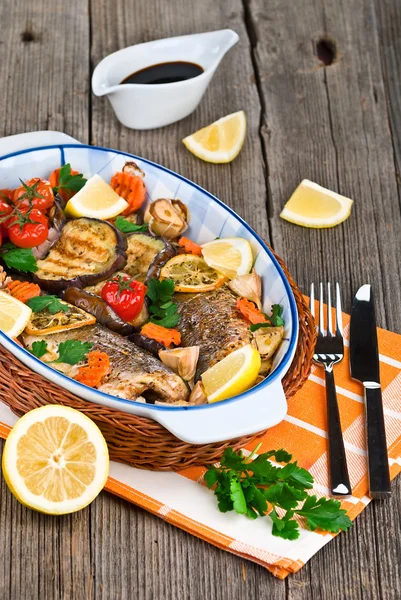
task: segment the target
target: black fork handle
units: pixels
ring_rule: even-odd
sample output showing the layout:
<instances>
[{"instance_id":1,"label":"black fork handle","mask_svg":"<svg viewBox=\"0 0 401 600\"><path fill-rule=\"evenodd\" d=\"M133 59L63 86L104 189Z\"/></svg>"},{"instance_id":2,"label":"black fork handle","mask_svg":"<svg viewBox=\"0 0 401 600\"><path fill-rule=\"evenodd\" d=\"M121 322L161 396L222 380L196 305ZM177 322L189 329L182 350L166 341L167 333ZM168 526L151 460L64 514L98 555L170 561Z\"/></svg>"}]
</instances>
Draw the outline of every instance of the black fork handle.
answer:
<instances>
[{"instance_id":1,"label":"black fork handle","mask_svg":"<svg viewBox=\"0 0 401 600\"><path fill-rule=\"evenodd\" d=\"M332 496L346 496L352 493L348 471L342 431L333 371L333 364L325 366L326 393L327 409L328 435L328 453L330 480L330 491Z\"/></svg>"}]
</instances>

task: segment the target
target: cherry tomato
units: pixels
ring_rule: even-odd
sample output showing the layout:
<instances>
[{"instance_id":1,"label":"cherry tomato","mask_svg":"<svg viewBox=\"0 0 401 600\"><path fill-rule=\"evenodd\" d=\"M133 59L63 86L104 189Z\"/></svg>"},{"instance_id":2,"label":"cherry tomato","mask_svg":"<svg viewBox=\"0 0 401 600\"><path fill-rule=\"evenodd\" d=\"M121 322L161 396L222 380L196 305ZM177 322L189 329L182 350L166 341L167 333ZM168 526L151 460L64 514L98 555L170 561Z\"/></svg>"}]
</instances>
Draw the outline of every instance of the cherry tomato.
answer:
<instances>
[{"instance_id":1,"label":"cherry tomato","mask_svg":"<svg viewBox=\"0 0 401 600\"><path fill-rule=\"evenodd\" d=\"M24 207L28 208L32 205L33 208L44 211L51 207L54 202L54 195L51 183L45 179L33 178L28 181L15 190L13 200L18 207Z\"/></svg>"},{"instance_id":2,"label":"cherry tomato","mask_svg":"<svg viewBox=\"0 0 401 600\"><path fill-rule=\"evenodd\" d=\"M8 222L3 218L10 215L13 209L7 202L1 194L6 190L0 190L0 233L3 239L8 237L8 233L6 223ZM13 190L8 190L11 192Z\"/></svg>"},{"instance_id":3,"label":"cherry tomato","mask_svg":"<svg viewBox=\"0 0 401 600\"><path fill-rule=\"evenodd\" d=\"M48 222L46 217L38 210L34 208L29 210L23 207L15 216L10 217L7 223L8 234L11 242L16 246L23 248L30 248L38 246L47 240L48 232Z\"/></svg>"},{"instance_id":4,"label":"cherry tomato","mask_svg":"<svg viewBox=\"0 0 401 600\"><path fill-rule=\"evenodd\" d=\"M7 188L5 189L0 189L0 199L3 200L7 201L12 202L14 194L15 191L11 189Z\"/></svg>"},{"instance_id":5,"label":"cherry tomato","mask_svg":"<svg viewBox=\"0 0 401 600\"><path fill-rule=\"evenodd\" d=\"M102 289L101 296L122 319L128 322L133 321L140 313L143 306L147 288L143 283L127 277L119 276L106 283Z\"/></svg>"}]
</instances>

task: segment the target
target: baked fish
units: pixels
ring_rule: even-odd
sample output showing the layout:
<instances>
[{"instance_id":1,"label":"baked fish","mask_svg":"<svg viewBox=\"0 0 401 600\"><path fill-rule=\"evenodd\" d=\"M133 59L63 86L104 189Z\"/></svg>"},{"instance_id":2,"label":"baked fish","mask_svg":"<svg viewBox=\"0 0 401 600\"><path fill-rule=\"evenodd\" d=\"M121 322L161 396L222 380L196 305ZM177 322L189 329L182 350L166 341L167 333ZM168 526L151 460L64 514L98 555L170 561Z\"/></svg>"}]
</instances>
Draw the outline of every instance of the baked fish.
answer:
<instances>
[{"instance_id":1,"label":"baked fish","mask_svg":"<svg viewBox=\"0 0 401 600\"><path fill-rule=\"evenodd\" d=\"M178 293L174 295L174 300L178 305L178 312L181 318L177 327L181 334L182 346L199 346L199 357L195 377L195 382L199 379L202 373L229 354L240 347L251 343L253 339L252 334L249 329L249 324L241 315L235 306L238 298L228 287L224 286L211 292L193 293Z\"/></svg>"},{"instance_id":2,"label":"baked fish","mask_svg":"<svg viewBox=\"0 0 401 600\"><path fill-rule=\"evenodd\" d=\"M22 339L25 346L30 349L35 341L45 340L48 345L48 353L43 358L48 361L57 359L58 344L67 340L78 340L82 342L89 342L93 344L92 350L104 351L108 354L110 361L110 373L104 377L97 389L103 392L123 398L134 400L140 397L151 403L156 401L170 403L187 402L189 395L189 390L186 384L176 373L147 351L140 348L119 335L98 324L94 324L71 331L61 332L44 336L22 335ZM56 366L61 368L66 375L73 377L79 367L60 363Z\"/></svg>"}]
</instances>

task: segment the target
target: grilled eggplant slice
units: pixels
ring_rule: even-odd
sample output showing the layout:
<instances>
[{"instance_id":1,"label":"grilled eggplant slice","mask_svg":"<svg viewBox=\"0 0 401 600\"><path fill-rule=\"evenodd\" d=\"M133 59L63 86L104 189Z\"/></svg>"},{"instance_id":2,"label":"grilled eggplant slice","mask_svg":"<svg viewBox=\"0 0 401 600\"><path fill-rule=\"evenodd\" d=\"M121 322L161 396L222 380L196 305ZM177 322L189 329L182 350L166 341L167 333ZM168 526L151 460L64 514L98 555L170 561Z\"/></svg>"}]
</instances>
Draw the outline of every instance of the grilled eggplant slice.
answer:
<instances>
[{"instance_id":1,"label":"grilled eggplant slice","mask_svg":"<svg viewBox=\"0 0 401 600\"><path fill-rule=\"evenodd\" d=\"M148 270L152 262L158 253L165 248L166 243L163 239L155 237L147 233L133 233L127 235L127 263L124 269L123 269L126 274L139 280L144 280Z\"/></svg>"},{"instance_id":2,"label":"grilled eggplant slice","mask_svg":"<svg viewBox=\"0 0 401 600\"><path fill-rule=\"evenodd\" d=\"M165 246L154 258L148 269L146 278L146 282L153 278L159 279L161 270L164 265L174 256L177 254L177 250L173 245L166 241L165 242Z\"/></svg>"},{"instance_id":3,"label":"grilled eggplant slice","mask_svg":"<svg viewBox=\"0 0 401 600\"><path fill-rule=\"evenodd\" d=\"M127 261L125 236L108 222L89 218L80 218L66 222L61 236L46 258L38 261L38 269L33 278L43 289L51 293L58 293L71 286L81 288L108 279L113 273L124 268Z\"/></svg>"},{"instance_id":4,"label":"grilled eggplant slice","mask_svg":"<svg viewBox=\"0 0 401 600\"><path fill-rule=\"evenodd\" d=\"M124 336L132 334L136 331L136 327L122 320L108 304L101 298L84 290L73 287L69 287L63 294L63 298L68 302L94 316L97 322L111 330Z\"/></svg>"}]
</instances>

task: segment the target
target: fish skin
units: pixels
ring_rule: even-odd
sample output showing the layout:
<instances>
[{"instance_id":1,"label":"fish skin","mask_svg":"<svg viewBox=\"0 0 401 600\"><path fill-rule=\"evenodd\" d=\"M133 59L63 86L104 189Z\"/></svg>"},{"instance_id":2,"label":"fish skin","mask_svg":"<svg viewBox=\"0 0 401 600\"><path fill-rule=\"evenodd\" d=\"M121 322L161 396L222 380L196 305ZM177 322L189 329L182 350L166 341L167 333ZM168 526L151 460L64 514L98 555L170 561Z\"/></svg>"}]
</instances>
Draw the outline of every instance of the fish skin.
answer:
<instances>
[{"instance_id":1,"label":"fish skin","mask_svg":"<svg viewBox=\"0 0 401 600\"><path fill-rule=\"evenodd\" d=\"M93 342L92 350L102 351L108 354L111 366L110 373L104 377L97 389L103 392L123 398L134 400L144 394L149 399L161 400L170 404L188 401L189 391L187 385L178 375L150 353L138 347L121 336L98 324L95 324L78 329L41 336L23 335L22 338L25 346L30 347L34 341L45 340L50 350L55 351L61 342L74 339L83 342ZM68 375L73 377L78 369L74 366L61 369Z\"/></svg>"},{"instance_id":2,"label":"fish skin","mask_svg":"<svg viewBox=\"0 0 401 600\"><path fill-rule=\"evenodd\" d=\"M202 373L235 350L252 342L253 338L249 328L249 324L241 315L235 306L238 298L226 285L212 292L192 293L174 293L174 300L178 305L178 312L180 316L180 321L176 328L180 331L182 340L181 346L200 346L199 358L195 378L195 382L199 379Z\"/></svg>"}]
</instances>

